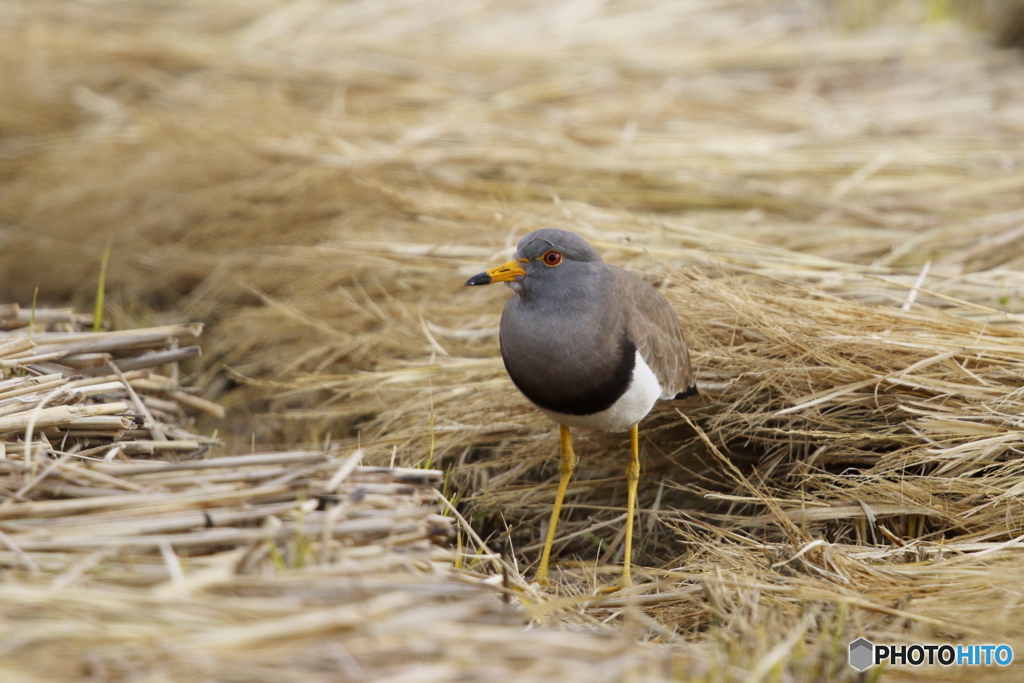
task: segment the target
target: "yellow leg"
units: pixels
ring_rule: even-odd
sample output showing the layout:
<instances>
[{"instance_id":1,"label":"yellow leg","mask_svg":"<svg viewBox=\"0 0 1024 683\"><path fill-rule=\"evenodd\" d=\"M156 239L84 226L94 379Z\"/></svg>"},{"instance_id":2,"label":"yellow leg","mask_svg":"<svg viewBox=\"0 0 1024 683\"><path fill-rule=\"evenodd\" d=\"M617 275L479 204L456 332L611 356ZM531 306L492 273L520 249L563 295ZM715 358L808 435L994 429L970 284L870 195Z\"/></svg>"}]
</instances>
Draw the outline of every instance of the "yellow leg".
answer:
<instances>
[{"instance_id":1,"label":"yellow leg","mask_svg":"<svg viewBox=\"0 0 1024 683\"><path fill-rule=\"evenodd\" d=\"M575 456L568 427L560 424L561 459L559 468L560 474L560 481L549 523L545 543L535 580L542 585L548 585L548 565L564 496L575 465Z\"/></svg>"},{"instance_id":2,"label":"yellow leg","mask_svg":"<svg viewBox=\"0 0 1024 683\"><path fill-rule=\"evenodd\" d=\"M631 446L630 459L626 469L626 477L628 486L627 503L627 513L623 568L621 579L621 587L627 587L632 585L631 572L631 557L633 533L633 527L637 488L640 471L639 457L638 426L634 425L631 430Z\"/></svg>"}]
</instances>

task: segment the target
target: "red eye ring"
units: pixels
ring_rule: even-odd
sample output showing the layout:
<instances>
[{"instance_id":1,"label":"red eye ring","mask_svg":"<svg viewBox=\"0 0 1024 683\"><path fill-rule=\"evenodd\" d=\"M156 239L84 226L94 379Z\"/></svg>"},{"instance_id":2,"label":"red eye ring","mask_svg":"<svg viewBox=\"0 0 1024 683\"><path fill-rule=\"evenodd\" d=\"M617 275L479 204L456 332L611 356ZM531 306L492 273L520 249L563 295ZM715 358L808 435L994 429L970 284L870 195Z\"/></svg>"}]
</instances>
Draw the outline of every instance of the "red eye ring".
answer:
<instances>
[{"instance_id":1,"label":"red eye ring","mask_svg":"<svg viewBox=\"0 0 1024 683\"><path fill-rule=\"evenodd\" d=\"M559 251L553 250L549 250L542 255L541 259L547 266L556 266L562 261L562 255Z\"/></svg>"}]
</instances>

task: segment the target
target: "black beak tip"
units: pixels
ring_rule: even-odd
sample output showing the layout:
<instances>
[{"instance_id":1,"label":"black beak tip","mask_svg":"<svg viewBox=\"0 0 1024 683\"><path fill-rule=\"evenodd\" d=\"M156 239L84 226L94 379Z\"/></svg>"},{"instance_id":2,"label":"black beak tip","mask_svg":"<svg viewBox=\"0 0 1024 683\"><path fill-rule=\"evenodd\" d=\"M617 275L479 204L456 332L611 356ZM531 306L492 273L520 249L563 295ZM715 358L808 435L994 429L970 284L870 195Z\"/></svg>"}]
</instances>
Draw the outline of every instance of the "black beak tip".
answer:
<instances>
[{"instance_id":1,"label":"black beak tip","mask_svg":"<svg viewBox=\"0 0 1024 683\"><path fill-rule=\"evenodd\" d=\"M491 277L485 272L474 275L465 282L465 286L489 285L492 281Z\"/></svg>"}]
</instances>

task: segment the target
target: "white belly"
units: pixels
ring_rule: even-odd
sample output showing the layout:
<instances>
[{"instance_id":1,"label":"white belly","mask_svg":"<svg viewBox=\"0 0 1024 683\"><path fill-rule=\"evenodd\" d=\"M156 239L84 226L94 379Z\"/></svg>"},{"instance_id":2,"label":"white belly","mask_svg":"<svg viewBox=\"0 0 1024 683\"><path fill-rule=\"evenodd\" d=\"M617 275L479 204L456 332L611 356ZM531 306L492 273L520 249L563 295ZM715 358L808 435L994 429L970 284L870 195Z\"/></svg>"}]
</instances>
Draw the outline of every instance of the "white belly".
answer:
<instances>
[{"instance_id":1,"label":"white belly","mask_svg":"<svg viewBox=\"0 0 1024 683\"><path fill-rule=\"evenodd\" d=\"M556 423L574 427L613 432L622 432L627 431L649 413L656 401L661 398L662 390L656 377L637 350L635 364L631 381L625 393L610 407L602 411L588 415L570 415L541 409L543 413Z\"/></svg>"}]
</instances>

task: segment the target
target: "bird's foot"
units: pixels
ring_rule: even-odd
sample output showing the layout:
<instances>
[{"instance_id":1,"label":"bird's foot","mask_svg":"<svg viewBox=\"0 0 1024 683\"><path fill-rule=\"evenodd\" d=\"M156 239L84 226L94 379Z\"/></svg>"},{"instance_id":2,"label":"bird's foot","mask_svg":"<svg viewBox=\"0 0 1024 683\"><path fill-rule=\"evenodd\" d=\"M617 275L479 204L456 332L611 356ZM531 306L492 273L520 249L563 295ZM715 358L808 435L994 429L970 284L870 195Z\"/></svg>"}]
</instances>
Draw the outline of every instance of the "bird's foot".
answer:
<instances>
[{"instance_id":1,"label":"bird's foot","mask_svg":"<svg viewBox=\"0 0 1024 683\"><path fill-rule=\"evenodd\" d=\"M597 593L601 595L610 595L633 587L633 583L630 574L624 574L617 582L602 587L598 589Z\"/></svg>"}]
</instances>

